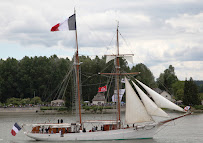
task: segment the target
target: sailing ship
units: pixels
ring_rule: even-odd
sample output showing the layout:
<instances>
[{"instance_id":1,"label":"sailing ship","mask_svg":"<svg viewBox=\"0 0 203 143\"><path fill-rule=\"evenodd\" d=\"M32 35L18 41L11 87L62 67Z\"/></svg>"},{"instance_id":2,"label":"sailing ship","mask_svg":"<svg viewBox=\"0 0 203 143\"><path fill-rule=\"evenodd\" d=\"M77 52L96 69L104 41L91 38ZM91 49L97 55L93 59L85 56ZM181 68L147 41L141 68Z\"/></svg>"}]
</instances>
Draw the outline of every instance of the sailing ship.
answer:
<instances>
[{"instance_id":1,"label":"sailing ship","mask_svg":"<svg viewBox=\"0 0 203 143\"><path fill-rule=\"evenodd\" d=\"M75 60L74 64L76 76L75 75L76 95L78 103L79 122L69 123L47 123L25 124L21 125L23 126L24 134L31 138L36 140L47 141L57 141L80 140L110 140L133 139L143 139L152 138L155 133L159 127L166 123L188 115L192 113L186 113L182 115L175 118L171 118L158 122L153 119L153 116L168 117L170 116L164 111L160 108L167 108L178 111L185 112L182 108L173 103L160 95L150 88L141 82L135 79L136 83L132 80L130 82L130 75L139 73L121 73L120 70L119 59L122 58L131 59L133 55L123 55L119 54L118 25L117 28L117 54L113 55L107 55L106 58L107 62L111 60L115 60L116 73L99 73L102 74L110 74L116 76L117 100L117 110L118 115L116 120L94 120L82 121L81 115L80 92L80 80L79 67L80 65L78 53L78 47L75 14L68 18L68 24L74 24L71 30L75 30L76 39L76 43L77 49L75 55ZM119 87L120 76L124 76L125 81L126 99L125 124L124 126L121 120L120 107ZM87 131L86 128L86 124L91 124L96 123L101 125L101 129L93 128ZM26 126L31 126L30 130L26 130ZM136 93L131 85L138 91ZM140 85L145 91L145 92L141 90ZM55 26L55 30L59 29ZM153 100L153 101L148 97L150 96Z\"/></svg>"}]
</instances>

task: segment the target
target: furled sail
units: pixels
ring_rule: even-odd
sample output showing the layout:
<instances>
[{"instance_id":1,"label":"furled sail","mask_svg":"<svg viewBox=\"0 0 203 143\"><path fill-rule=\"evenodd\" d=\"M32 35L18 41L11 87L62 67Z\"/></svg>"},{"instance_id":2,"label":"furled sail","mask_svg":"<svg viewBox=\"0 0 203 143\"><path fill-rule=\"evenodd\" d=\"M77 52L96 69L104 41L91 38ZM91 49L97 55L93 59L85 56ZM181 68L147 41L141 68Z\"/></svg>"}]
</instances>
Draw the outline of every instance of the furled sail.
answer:
<instances>
[{"instance_id":1,"label":"furled sail","mask_svg":"<svg viewBox=\"0 0 203 143\"><path fill-rule=\"evenodd\" d=\"M179 111L185 112L184 109L183 109L170 101L159 94L150 88L148 87L147 86L136 79L137 82L148 92L153 99L157 105L158 107L163 108L167 108Z\"/></svg>"},{"instance_id":2,"label":"furled sail","mask_svg":"<svg viewBox=\"0 0 203 143\"><path fill-rule=\"evenodd\" d=\"M106 63L107 63L112 60L116 58L116 55L107 55L106 58Z\"/></svg>"},{"instance_id":3,"label":"furled sail","mask_svg":"<svg viewBox=\"0 0 203 143\"><path fill-rule=\"evenodd\" d=\"M140 96L147 111L149 115L154 116L169 117L169 115L156 105L143 91L132 81L133 84L139 94L139 96Z\"/></svg>"},{"instance_id":4,"label":"furled sail","mask_svg":"<svg viewBox=\"0 0 203 143\"><path fill-rule=\"evenodd\" d=\"M117 57L121 57L132 63L133 63L133 59L132 55L118 55L120 56L116 55L106 55L106 63L107 63L112 60L116 58Z\"/></svg>"},{"instance_id":5,"label":"furled sail","mask_svg":"<svg viewBox=\"0 0 203 143\"><path fill-rule=\"evenodd\" d=\"M126 93L126 107L125 120L126 124L130 124L140 122L145 122L152 121L152 118L151 117L147 112L144 106L138 97L134 90L131 86L129 82L125 76L125 81L126 85L125 83Z\"/></svg>"},{"instance_id":6,"label":"furled sail","mask_svg":"<svg viewBox=\"0 0 203 143\"><path fill-rule=\"evenodd\" d=\"M133 56L129 55L124 55L123 58L124 58L128 61L132 63L133 63Z\"/></svg>"}]
</instances>

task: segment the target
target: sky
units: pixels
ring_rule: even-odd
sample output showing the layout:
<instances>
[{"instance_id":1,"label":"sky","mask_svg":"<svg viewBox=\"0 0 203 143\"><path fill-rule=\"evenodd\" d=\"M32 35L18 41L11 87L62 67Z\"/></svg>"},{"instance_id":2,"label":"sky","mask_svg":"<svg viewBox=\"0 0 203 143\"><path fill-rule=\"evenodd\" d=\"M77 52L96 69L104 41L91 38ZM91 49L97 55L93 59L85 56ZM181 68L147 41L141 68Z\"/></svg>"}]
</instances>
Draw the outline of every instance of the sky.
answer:
<instances>
[{"instance_id":1,"label":"sky","mask_svg":"<svg viewBox=\"0 0 203 143\"><path fill-rule=\"evenodd\" d=\"M116 30L118 22L119 24L119 41L121 54L134 54L133 63L128 63L131 67L139 63L145 64L152 72L156 79L160 74L171 65L175 68L175 73L180 80L188 79L191 77L195 80L203 80L203 0L0 0L0 25L1 29L0 36L0 58L6 60L9 56L20 60L26 56L32 57L37 56L45 56L49 57L55 54L59 57L63 58L67 57L71 59L75 51L75 31L66 31L50 32L51 27L65 20L74 13L74 7L76 10L76 15L78 39L79 50L79 54L89 56L93 58L97 55L100 57L106 54L116 54Z\"/></svg>"}]
</instances>

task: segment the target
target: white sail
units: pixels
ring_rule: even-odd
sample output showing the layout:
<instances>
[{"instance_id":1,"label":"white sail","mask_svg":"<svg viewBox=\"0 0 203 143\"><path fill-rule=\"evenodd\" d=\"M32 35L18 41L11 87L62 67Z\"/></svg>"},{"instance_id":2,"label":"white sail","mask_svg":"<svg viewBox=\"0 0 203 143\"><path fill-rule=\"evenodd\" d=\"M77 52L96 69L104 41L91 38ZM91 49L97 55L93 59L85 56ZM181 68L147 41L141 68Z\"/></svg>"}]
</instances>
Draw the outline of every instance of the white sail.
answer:
<instances>
[{"instance_id":1,"label":"white sail","mask_svg":"<svg viewBox=\"0 0 203 143\"><path fill-rule=\"evenodd\" d=\"M117 90L114 90L114 95L112 97L112 102L118 102L118 97ZM119 95L120 103L125 92L125 89L119 89Z\"/></svg>"},{"instance_id":2,"label":"white sail","mask_svg":"<svg viewBox=\"0 0 203 143\"><path fill-rule=\"evenodd\" d=\"M128 125L129 124L140 122L145 122L152 121L152 119L147 112L144 106L138 97L134 90L131 86L127 79L126 78L125 76L125 81L126 85L125 83L126 91L126 108L125 121Z\"/></svg>"},{"instance_id":3,"label":"white sail","mask_svg":"<svg viewBox=\"0 0 203 143\"><path fill-rule=\"evenodd\" d=\"M151 97L152 95L153 100L154 100L158 107L163 108L167 108L179 111L185 112L184 109L183 109L170 101L159 94L153 90L142 83L136 79L137 82L150 94Z\"/></svg>"},{"instance_id":4,"label":"white sail","mask_svg":"<svg viewBox=\"0 0 203 143\"><path fill-rule=\"evenodd\" d=\"M133 84L139 94L139 95L141 98L147 111L149 115L154 116L169 117L169 115L156 105L143 91L132 81Z\"/></svg>"}]
</instances>

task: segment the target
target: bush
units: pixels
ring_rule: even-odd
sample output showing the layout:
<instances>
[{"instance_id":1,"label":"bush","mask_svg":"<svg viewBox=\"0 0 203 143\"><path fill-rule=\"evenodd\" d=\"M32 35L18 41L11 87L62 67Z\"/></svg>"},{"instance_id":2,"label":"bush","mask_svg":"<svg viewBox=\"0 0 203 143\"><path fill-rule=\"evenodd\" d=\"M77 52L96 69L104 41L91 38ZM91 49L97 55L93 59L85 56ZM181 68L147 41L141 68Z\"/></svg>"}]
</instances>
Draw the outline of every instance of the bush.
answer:
<instances>
[{"instance_id":1,"label":"bush","mask_svg":"<svg viewBox=\"0 0 203 143\"><path fill-rule=\"evenodd\" d=\"M40 104L42 104L41 98L37 96L33 98L32 98L30 102L30 103L35 105Z\"/></svg>"},{"instance_id":2,"label":"bush","mask_svg":"<svg viewBox=\"0 0 203 143\"><path fill-rule=\"evenodd\" d=\"M99 106L98 109L101 113L104 108L101 106Z\"/></svg>"},{"instance_id":3,"label":"bush","mask_svg":"<svg viewBox=\"0 0 203 143\"><path fill-rule=\"evenodd\" d=\"M203 110L203 105L196 105L193 107L197 110Z\"/></svg>"},{"instance_id":4,"label":"bush","mask_svg":"<svg viewBox=\"0 0 203 143\"><path fill-rule=\"evenodd\" d=\"M83 106L83 109L86 111L88 111L92 108L89 106Z\"/></svg>"},{"instance_id":5,"label":"bush","mask_svg":"<svg viewBox=\"0 0 203 143\"><path fill-rule=\"evenodd\" d=\"M97 106L92 106L93 111L96 113L98 108Z\"/></svg>"},{"instance_id":6,"label":"bush","mask_svg":"<svg viewBox=\"0 0 203 143\"><path fill-rule=\"evenodd\" d=\"M11 98L7 99L7 100L6 104L9 105L21 105L21 99L19 98L13 98L15 97Z\"/></svg>"},{"instance_id":7,"label":"bush","mask_svg":"<svg viewBox=\"0 0 203 143\"><path fill-rule=\"evenodd\" d=\"M199 96L202 101L203 99L203 93L199 93Z\"/></svg>"},{"instance_id":8,"label":"bush","mask_svg":"<svg viewBox=\"0 0 203 143\"><path fill-rule=\"evenodd\" d=\"M26 98L24 99L23 99L20 101L21 105L31 104L30 103L30 98Z\"/></svg>"},{"instance_id":9,"label":"bush","mask_svg":"<svg viewBox=\"0 0 203 143\"><path fill-rule=\"evenodd\" d=\"M52 110L65 111L67 110L67 107L56 107L50 106L48 107L44 106L42 107L41 105L40 110Z\"/></svg>"},{"instance_id":10,"label":"bush","mask_svg":"<svg viewBox=\"0 0 203 143\"><path fill-rule=\"evenodd\" d=\"M113 107L111 106L105 106L104 109L113 109Z\"/></svg>"}]
</instances>

